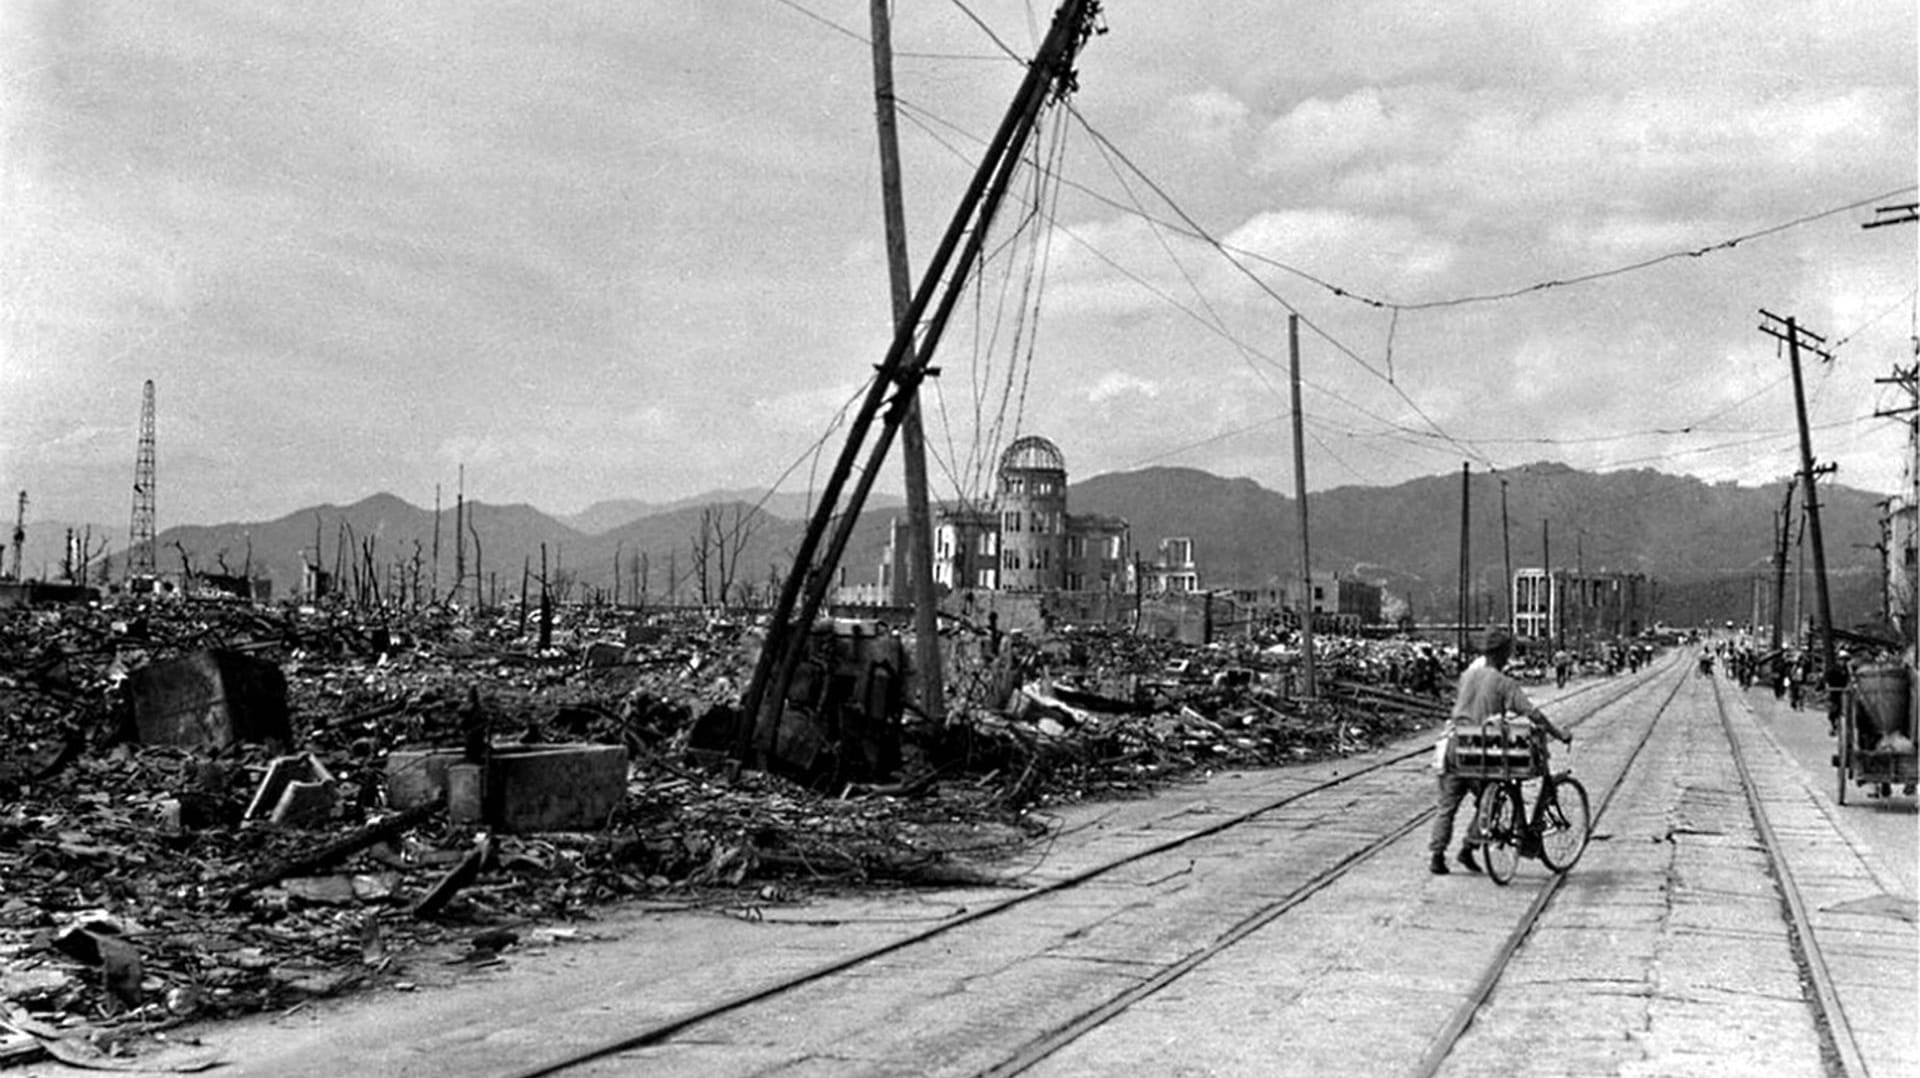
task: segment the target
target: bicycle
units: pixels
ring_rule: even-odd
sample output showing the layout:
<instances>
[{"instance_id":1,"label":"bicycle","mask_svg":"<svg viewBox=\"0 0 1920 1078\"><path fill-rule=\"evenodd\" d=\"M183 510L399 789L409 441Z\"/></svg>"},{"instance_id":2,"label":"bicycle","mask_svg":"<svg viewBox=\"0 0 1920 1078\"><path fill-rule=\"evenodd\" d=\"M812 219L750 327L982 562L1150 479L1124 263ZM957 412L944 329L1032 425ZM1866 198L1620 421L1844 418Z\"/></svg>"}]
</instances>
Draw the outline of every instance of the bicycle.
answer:
<instances>
[{"instance_id":1,"label":"bicycle","mask_svg":"<svg viewBox=\"0 0 1920 1078\"><path fill-rule=\"evenodd\" d=\"M1532 776L1515 775L1486 781L1473 822L1487 874L1498 886L1510 883L1521 858L1538 859L1556 874L1564 874L1578 862L1591 837L1591 817L1587 791L1568 769L1538 775L1541 786L1533 804L1530 818L1522 784Z\"/></svg>"}]
</instances>

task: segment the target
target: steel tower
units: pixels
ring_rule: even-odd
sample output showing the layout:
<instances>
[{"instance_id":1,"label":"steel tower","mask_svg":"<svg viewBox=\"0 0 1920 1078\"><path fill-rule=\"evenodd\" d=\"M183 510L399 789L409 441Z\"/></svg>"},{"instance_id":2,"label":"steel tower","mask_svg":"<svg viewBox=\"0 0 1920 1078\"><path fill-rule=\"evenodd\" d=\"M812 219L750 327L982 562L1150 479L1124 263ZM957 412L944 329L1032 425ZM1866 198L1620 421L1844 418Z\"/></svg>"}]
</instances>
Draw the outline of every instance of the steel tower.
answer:
<instances>
[{"instance_id":1,"label":"steel tower","mask_svg":"<svg viewBox=\"0 0 1920 1078\"><path fill-rule=\"evenodd\" d=\"M150 378L144 385L141 429L134 481L128 557L128 578L152 578L155 574L155 493L156 473L155 434L155 385Z\"/></svg>"}]
</instances>

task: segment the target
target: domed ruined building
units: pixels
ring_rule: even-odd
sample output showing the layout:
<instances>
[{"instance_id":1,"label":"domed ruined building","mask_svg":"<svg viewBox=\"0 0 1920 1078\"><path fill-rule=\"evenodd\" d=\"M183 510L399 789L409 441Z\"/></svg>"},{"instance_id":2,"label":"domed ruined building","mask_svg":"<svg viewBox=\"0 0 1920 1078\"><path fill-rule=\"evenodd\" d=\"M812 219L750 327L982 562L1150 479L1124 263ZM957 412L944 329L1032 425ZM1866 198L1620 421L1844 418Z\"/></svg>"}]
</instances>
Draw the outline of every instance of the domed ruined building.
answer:
<instances>
[{"instance_id":1,"label":"domed ruined building","mask_svg":"<svg viewBox=\"0 0 1920 1078\"><path fill-rule=\"evenodd\" d=\"M1129 590L1131 551L1127 521L1117 517L1068 513L1066 461L1059 448L1045 437L1029 435L1016 440L1000 457L994 502L986 507L943 506L937 509L934 537L934 579L947 590L1121 592ZM897 519L881 571L880 592L898 606L910 603L904 519Z\"/></svg>"}]
</instances>

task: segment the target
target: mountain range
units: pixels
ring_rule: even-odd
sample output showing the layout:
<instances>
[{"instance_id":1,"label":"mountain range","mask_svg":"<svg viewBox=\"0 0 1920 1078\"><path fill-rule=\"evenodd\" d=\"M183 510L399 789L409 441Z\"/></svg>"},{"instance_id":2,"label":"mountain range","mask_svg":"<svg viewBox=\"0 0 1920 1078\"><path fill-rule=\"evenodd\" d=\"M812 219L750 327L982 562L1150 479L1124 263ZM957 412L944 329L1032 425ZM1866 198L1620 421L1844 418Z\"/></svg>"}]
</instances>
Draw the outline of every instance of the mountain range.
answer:
<instances>
[{"instance_id":1,"label":"mountain range","mask_svg":"<svg viewBox=\"0 0 1920 1078\"><path fill-rule=\"evenodd\" d=\"M1767 579L1786 483L1759 488L1643 470L1592 473L1543 462L1502 473L1430 476L1387 487L1344 487L1313 493L1307 501L1313 566L1377 580L1420 620L1451 618L1458 590L1464 490L1471 584L1477 609L1496 611L1507 565L1643 572L1656 580L1656 616L1677 624L1748 617L1755 580ZM726 560L735 595L743 586L760 595L780 580L806 528L807 496L725 491L665 504L607 500L571 516L552 516L528 505L468 504L466 562L490 597L518 595L522 572L538 576L544 543L549 577L576 599L618 593L624 601L700 600L698 562L705 553L710 598ZM437 573L434 555L435 513L383 492L346 506L321 504L270 521L172 526L156 537L157 568L266 577L279 597L295 594L305 560L314 560L353 587L355 565L387 595L400 586L451 591L456 561L453 508L440 510ZM1115 515L1129 520L1134 545L1150 562L1164 537L1190 538L1206 587L1257 587L1299 575L1298 501L1253 482L1185 468L1158 467L1096 476L1069 485L1068 512ZM1882 497L1838 485L1822 485L1822 513L1836 624L1849 625L1875 617L1882 603L1878 556ZM845 583L872 583L900 500L891 498L862 512L841 565ZM65 525L28 523L27 576L58 577ZM115 549L108 573L122 574L124 549ZM123 535L96 525L95 543Z\"/></svg>"}]
</instances>

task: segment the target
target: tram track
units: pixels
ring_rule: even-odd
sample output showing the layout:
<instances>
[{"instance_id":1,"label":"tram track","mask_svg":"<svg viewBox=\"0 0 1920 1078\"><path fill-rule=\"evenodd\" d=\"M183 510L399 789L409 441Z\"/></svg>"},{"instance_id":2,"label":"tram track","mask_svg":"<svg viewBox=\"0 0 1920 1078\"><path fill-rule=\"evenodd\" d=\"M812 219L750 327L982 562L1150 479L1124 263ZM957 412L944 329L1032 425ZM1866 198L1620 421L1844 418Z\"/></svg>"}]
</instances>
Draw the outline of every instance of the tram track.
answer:
<instances>
[{"instance_id":1,"label":"tram track","mask_svg":"<svg viewBox=\"0 0 1920 1078\"><path fill-rule=\"evenodd\" d=\"M1432 1042L1413 1073L1421 1078L1432 1078L1443 1070L1468 1029L1489 1001L1514 960L1567 880L1566 875L1552 874L1538 891L1485 968L1476 984ZM1652 715L1638 733L1623 764L1601 784L1592 817L1594 830L1606 819L1615 797L1626 782L1659 723L1690 678L1683 663L1662 672L1674 678ZM1591 788L1594 784L1592 774L1583 771L1580 776Z\"/></svg>"},{"instance_id":2,"label":"tram track","mask_svg":"<svg viewBox=\"0 0 1920 1078\"><path fill-rule=\"evenodd\" d=\"M1125 871L1192 851L1285 812L1311 809L1318 799L1349 797L1363 802L1368 795L1350 792L1371 782L1381 789L1426 789L1425 783L1410 783L1401 775L1417 766L1423 772L1431 748L1423 746L1390 754L1326 780L1319 781L1033 889L974 909L921 931L806 970L710 1005L509 1074L521 1078L577 1072L596 1061L668 1044L711 1025L755 1013L873 965L899 959L1054 899L1071 899L1075 892L1121 876ZM1420 807L1400 809L1389 819L1369 819L1359 833L1341 836L1341 847L1319 853L1319 864L1284 891L1235 916L1204 943L1136 978L1015 1047L1005 1058L970 1069L972 1073L1013 1076L1033 1067L1277 921L1432 820L1431 796L1406 798ZM1675 666L1666 664L1637 677L1591 682L1559 697L1551 706L1564 724L1574 728L1660 681Z\"/></svg>"},{"instance_id":3,"label":"tram track","mask_svg":"<svg viewBox=\"0 0 1920 1078\"><path fill-rule=\"evenodd\" d=\"M1789 926L1791 945L1811 991L1817 1024L1839 1075L1849 1078L1864 1078L1870 1074L1809 912L1809 905L1765 805L1720 679L1714 678L1713 691L1716 712L1725 733L1752 821L1765 849Z\"/></svg>"}]
</instances>

